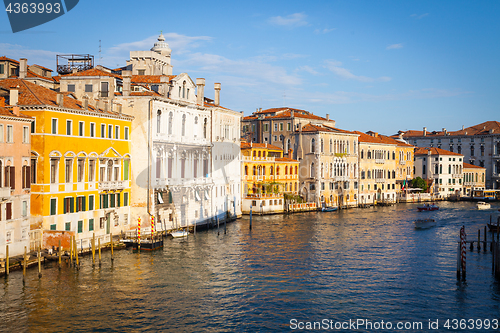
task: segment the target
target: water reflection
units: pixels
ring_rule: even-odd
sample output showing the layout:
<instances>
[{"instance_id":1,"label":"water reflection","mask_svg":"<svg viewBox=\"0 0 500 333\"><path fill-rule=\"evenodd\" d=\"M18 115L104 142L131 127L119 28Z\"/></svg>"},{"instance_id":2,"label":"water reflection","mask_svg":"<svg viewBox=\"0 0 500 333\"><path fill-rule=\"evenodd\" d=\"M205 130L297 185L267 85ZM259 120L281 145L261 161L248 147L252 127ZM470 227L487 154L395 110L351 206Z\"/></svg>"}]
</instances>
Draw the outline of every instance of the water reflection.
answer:
<instances>
[{"instance_id":1,"label":"water reflection","mask_svg":"<svg viewBox=\"0 0 500 333\"><path fill-rule=\"evenodd\" d=\"M289 319L310 320L346 320L360 318L374 320L421 320L452 318L499 318L500 286L491 276L491 253L467 252L468 266L467 283L456 281L456 248L459 229L464 224L470 237L477 239L477 228L483 228L493 211L476 211L471 203L442 203L440 212L417 213L415 204L324 213L308 213L285 216L254 217L252 231L248 230L248 217L227 226L227 234L213 230L183 239L168 240L163 251L137 254L126 251L115 252L115 259L112 264L108 253L103 253L103 265L92 267L91 258L83 258L79 272L65 264L60 271L55 263L45 266L42 279L38 279L36 270L29 270L25 286L20 272L13 272L0 289L0 331L62 332L185 331L250 332L289 331ZM414 230L412 221L424 215L438 220L437 228Z\"/></svg>"}]
</instances>

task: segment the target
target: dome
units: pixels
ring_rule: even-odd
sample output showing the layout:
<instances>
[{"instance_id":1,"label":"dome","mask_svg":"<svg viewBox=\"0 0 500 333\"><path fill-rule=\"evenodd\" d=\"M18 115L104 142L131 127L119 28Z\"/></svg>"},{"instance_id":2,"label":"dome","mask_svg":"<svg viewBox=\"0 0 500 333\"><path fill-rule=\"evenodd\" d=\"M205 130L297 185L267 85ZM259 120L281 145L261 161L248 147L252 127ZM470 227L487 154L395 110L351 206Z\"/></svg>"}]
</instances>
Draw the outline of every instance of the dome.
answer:
<instances>
[{"instance_id":1,"label":"dome","mask_svg":"<svg viewBox=\"0 0 500 333\"><path fill-rule=\"evenodd\" d=\"M161 54L168 54L168 56L171 52L171 48L170 50L168 43L165 42L165 38L161 32L160 37L159 35L158 40L154 45L152 49L151 47L151 51L154 51Z\"/></svg>"}]
</instances>

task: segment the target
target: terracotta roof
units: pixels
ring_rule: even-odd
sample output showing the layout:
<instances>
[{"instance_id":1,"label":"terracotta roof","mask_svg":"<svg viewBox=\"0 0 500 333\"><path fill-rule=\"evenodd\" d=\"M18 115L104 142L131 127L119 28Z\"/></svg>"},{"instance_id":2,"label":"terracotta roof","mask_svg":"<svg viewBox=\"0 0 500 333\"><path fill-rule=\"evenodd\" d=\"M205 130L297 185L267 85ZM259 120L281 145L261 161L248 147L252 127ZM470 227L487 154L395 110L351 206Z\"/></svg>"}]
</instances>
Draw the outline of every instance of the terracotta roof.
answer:
<instances>
[{"instance_id":1,"label":"terracotta roof","mask_svg":"<svg viewBox=\"0 0 500 333\"><path fill-rule=\"evenodd\" d=\"M263 148L273 150L282 150L282 148L270 144L262 143L251 143L241 142L241 149L246 149L257 148L261 149Z\"/></svg>"},{"instance_id":2,"label":"terracotta roof","mask_svg":"<svg viewBox=\"0 0 500 333\"><path fill-rule=\"evenodd\" d=\"M468 168L487 169L484 167L478 166L467 163L464 162L463 165L463 169Z\"/></svg>"},{"instance_id":3,"label":"terracotta roof","mask_svg":"<svg viewBox=\"0 0 500 333\"><path fill-rule=\"evenodd\" d=\"M256 116L246 116L245 118L244 116L242 120L254 120L259 118Z\"/></svg>"},{"instance_id":4,"label":"terracotta roof","mask_svg":"<svg viewBox=\"0 0 500 333\"><path fill-rule=\"evenodd\" d=\"M123 78L121 76L116 74L110 73L107 72L96 68L92 68L87 70L86 70L61 76L64 77L83 76L108 76L118 78Z\"/></svg>"},{"instance_id":5,"label":"terracotta roof","mask_svg":"<svg viewBox=\"0 0 500 333\"><path fill-rule=\"evenodd\" d=\"M62 77L59 76L53 76L52 79L56 82L60 82L60 78Z\"/></svg>"},{"instance_id":6,"label":"terracotta roof","mask_svg":"<svg viewBox=\"0 0 500 333\"><path fill-rule=\"evenodd\" d=\"M175 75L132 75L131 80L132 83L139 83L154 84L158 84L162 83L169 82L174 78L177 76ZM162 77L166 77L168 79L164 82L162 82L161 79Z\"/></svg>"},{"instance_id":7,"label":"terracotta roof","mask_svg":"<svg viewBox=\"0 0 500 333\"><path fill-rule=\"evenodd\" d=\"M19 100L18 105L22 106L43 105L57 107L57 95L58 93L52 90L19 78L10 78L8 79L0 80L0 88L8 90L13 87L19 87ZM80 101L67 95L63 94L63 107L66 108L83 110L83 103ZM118 115L118 112L105 111L101 109L95 110L97 109L90 105L88 107L88 111L95 112L99 114Z\"/></svg>"},{"instance_id":8,"label":"terracotta roof","mask_svg":"<svg viewBox=\"0 0 500 333\"><path fill-rule=\"evenodd\" d=\"M146 91L142 92L130 92L130 96L162 96L158 93L153 91Z\"/></svg>"},{"instance_id":9,"label":"terracotta roof","mask_svg":"<svg viewBox=\"0 0 500 333\"><path fill-rule=\"evenodd\" d=\"M19 61L13 60L15 59L8 58L5 56L1 56L0 59L0 61L8 61L13 62L19 64Z\"/></svg>"},{"instance_id":10,"label":"terracotta roof","mask_svg":"<svg viewBox=\"0 0 500 333\"><path fill-rule=\"evenodd\" d=\"M40 65L35 64L31 66L35 66L42 69L52 72L53 70Z\"/></svg>"},{"instance_id":11,"label":"terracotta roof","mask_svg":"<svg viewBox=\"0 0 500 333\"><path fill-rule=\"evenodd\" d=\"M380 135L373 136L362 132L356 131L353 132L359 135L358 140L360 141L358 142L373 143L384 144L397 145L398 143L397 141L391 138L386 136Z\"/></svg>"},{"instance_id":12,"label":"terracotta roof","mask_svg":"<svg viewBox=\"0 0 500 333\"><path fill-rule=\"evenodd\" d=\"M442 149L434 147L417 147L414 154L415 156L420 155L428 155L429 150L431 153L431 155L447 155L458 156L462 156L464 155L460 154Z\"/></svg>"},{"instance_id":13,"label":"terracotta roof","mask_svg":"<svg viewBox=\"0 0 500 333\"><path fill-rule=\"evenodd\" d=\"M487 121L482 123L456 131L448 131L445 135L444 131L426 131L426 137L451 136L478 135L485 135L490 134L489 131L492 130L494 134L500 134L500 122L496 121ZM409 130L404 132L403 136L408 138L417 137L423 137L423 131Z\"/></svg>"},{"instance_id":14,"label":"terracotta roof","mask_svg":"<svg viewBox=\"0 0 500 333\"><path fill-rule=\"evenodd\" d=\"M300 162L297 160L291 159L293 158L283 157L277 157L276 156L275 161L286 162L298 162L296 163Z\"/></svg>"},{"instance_id":15,"label":"terracotta roof","mask_svg":"<svg viewBox=\"0 0 500 333\"><path fill-rule=\"evenodd\" d=\"M6 109L8 108L2 107L0 105L0 116L17 117L21 118L25 118L32 119L32 117L25 115L22 113L18 116L13 113L11 109Z\"/></svg>"}]
</instances>

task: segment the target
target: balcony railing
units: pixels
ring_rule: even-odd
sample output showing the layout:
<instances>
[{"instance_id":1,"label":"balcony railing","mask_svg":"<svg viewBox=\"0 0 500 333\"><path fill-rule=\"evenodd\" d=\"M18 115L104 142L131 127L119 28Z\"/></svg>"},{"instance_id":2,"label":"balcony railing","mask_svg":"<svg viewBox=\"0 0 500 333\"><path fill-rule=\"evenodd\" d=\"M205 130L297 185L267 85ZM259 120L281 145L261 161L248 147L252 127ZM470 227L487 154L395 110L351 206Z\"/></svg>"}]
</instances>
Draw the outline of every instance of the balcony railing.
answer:
<instances>
[{"instance_id":1,"label":"balcony railing","mask_svg":"<svg viewBox=\"0 0 500 333\"><path fill-rule=\"evenodd\" d=\"M174 186L184 186L203 185L207 184L212 183L212 182L211 178L203 177L198 177L196 178L167 178L155 179L155 186L159 187Z\"/></svg>"},{"instance_id":2,"label":"balcony railing","mask_svg":"<svg viewBox=\"0 0 500 333\"><path fill-rule=\"evenodd\" d=\"M386 180L382 178L376 178L375 181L377 183L385 183Z\"/></svg>"},{"instance_id":3,"label":"balcony railing","mask_svg":"<svg viewBox=\"0 0 500 333\"><path fill-rule=\"evenodd\" d=\"M462 178L462 174L452 174L452 178Z\"/></svg>"},{"instance_id":4,"label":"balcony railing","mask_svg":"<svg viewBox=\"0 0 500 333\"><path fill-rule=\"evenodd\" d=\"M275 157L260 157L246 156L242 156L243 159L241 160L246 161L255 161L260 162L258 161L269 162L273 162L275 161Z\"/></svg>"},{"instance_id":5,"label":"balcony railing","mask_svg":"<svg viewBox=\"0 0 500 333\"><path fill-rule=\"evenodd\" d=\"M406 165L406 161L404 160L400 160L399 164L402 165Z\"/></svg>"},{"instance_id":6,"label":"balcony railing","mask_svg":"<svg viewBox=\"0 0 500 333\"><path fill-rule=\"evenodd\" d=\"M381 164L385 163L385 159L375 159L376 164Z\"/></svg>"},{"instance_id":7,"label":"balcony railing","mask_svg":"<svg viewBox=\"0 0 500 333\"><path fill-rule=\"evenodd\" d=\"M99 190L120 190L126 188L128 185L128 180L126 181L121 180L119 181L100 181L98 186Z\"/></svg>"}]
</instances>

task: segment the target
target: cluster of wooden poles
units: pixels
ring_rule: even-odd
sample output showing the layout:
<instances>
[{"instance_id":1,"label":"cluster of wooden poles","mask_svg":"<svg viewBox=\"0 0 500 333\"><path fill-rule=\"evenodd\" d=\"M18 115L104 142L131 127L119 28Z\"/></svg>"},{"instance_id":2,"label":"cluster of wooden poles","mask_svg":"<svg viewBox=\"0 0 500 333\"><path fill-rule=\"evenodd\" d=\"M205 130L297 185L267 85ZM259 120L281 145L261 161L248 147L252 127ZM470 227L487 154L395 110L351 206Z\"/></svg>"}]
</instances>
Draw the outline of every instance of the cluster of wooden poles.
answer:
<instances>
[{"instance_id":1,"label":"cluster of wooden poles","mask_svg":"<svg viewBox=\"0 0 500 333\"><path fill-rule=\"evenodd\" d=\"M77 246L76 236L71 236L69 251L70 266L74 265L76 269L80 269L79 252ZM97 247L99 266L101 266L101 242L99 238L96 245L95 232L91 242L92 264L93 268L96 263L96 249ZM26 269L28 266L28 259L27 248L25 245L24 250L24 255L21 263L23 271L23 282L25 281L26 275ZM42 265L41 263L42 253L40 245L36 250L38 267L38 277L42 278ZM10 272L10 266L9 247L7 244L6 249L5 272L5 276L9 276ZM58 265L60 269L62 266L62 258L64 249L61 245L61 240L59 240L58 253ZM114 251L113 236L111 233L110 236L111 262L114 260Z\"/></svg>"},{"instance_id":2,"label":"cluster of wooden poles","mask_svg":"<svg viewBox=\"0 0 500 333\"><path fill-rule=\"evenodd\" d=\"M488 246L492 254L492 270L495 277L500 279L500 215L497 219L496 231L493 229L492 241L488 240L487 226L484 227L483 241L481 238L481 229L478 229L478 236L477 241L473 240L467 241L464 229L464 227L461 228L460 235L460 240L457 249L457 279L462 278L464 281L466 277L466 244L470 244L470 251L474 251L474 243L476 243L477 251L480 252L482 247L485 253L488 251ZM492 216L490 216L490 224L492 227Z\"/></svg>"}]
</instances>

